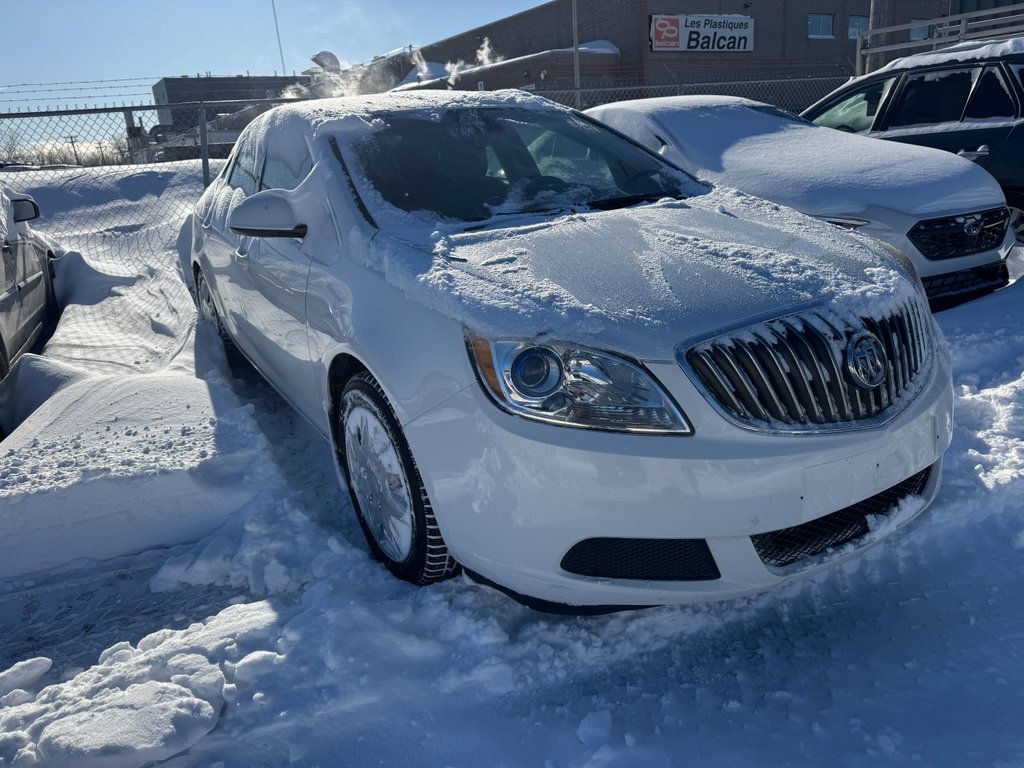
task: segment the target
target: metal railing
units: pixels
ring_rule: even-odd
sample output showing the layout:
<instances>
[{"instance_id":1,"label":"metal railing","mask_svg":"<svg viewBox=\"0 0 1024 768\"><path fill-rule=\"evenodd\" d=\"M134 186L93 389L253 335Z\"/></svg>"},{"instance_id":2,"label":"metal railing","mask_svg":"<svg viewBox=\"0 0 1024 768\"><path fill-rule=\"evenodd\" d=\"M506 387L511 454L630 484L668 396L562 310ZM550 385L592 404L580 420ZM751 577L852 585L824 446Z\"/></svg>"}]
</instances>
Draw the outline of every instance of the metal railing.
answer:
<instances>
[{"instance_id":1,"label":"metal railing","mask_svg":"<svg viewBox=\"0 0 1024 768\"><path fill-rule=\"evenodd\" d=\"M1024 36L1024 1L992 9L975 11L944 17L870 29L859 36L857 43L857 74L863 74L875 70L896 56L886 56L898 51L903 55L946 47L961 42L990 39L999 40ZM911 39L911 31L927 28L928 35L919 39ZM896 39L906 36L905 40Z\"/></svg>"}]
</instances>

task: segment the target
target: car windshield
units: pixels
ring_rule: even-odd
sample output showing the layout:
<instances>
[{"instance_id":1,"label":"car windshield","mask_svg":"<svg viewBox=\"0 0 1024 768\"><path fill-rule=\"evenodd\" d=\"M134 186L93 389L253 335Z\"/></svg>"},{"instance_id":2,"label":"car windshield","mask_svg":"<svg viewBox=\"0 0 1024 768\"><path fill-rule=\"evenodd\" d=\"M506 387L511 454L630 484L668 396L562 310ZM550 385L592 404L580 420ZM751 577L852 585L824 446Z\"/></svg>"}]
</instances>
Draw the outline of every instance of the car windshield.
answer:
<instances>
[{"instance_id":1,"label":"car windshield","mask_svg":"<svg viewBox=\"0 0 1024 768\"><path fill-rule=\"evenodd\" d=\"M572 207L613 208L692 193L695 180L618 135L568 111L511 109L498 107L465 107L436 112L407 112L379 115L385 126L355 145L353 174L359 191L378 224L384 224L399 210L427 224L443 219L465 222L485 222L497 216L564 209Z\"/></svg>"}]
</instances>

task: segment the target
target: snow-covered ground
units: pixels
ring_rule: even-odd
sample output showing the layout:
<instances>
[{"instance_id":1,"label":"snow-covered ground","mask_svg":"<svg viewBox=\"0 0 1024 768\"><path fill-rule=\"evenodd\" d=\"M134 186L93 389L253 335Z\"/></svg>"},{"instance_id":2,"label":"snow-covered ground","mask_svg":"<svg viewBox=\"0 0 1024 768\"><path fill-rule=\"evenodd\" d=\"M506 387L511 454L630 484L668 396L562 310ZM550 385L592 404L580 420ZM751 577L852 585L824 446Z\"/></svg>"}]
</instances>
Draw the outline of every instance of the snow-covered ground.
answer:
<instances>
[{"instance_id":1,"label":"snow-covered ground","mask_svg":"<svg viewBox=\"0 0 1024 768\"><path fill-rule=\"evenodd\" d=\"M0 766L230 766L820 766L1011 766L1024 764L1024 618L1024 404L1024 282L939 317L953 350L957 396L956 428L939 499L922 518L860 559L808 581L758 598L693 607L660 608L588 618L541 615L462 578L420 590L396 581L370 559L324 442L245 363L226 359L214 334L196 326L194 309L177 270L177 222L155 218L124 230L108 189L133 189L138 215L161 189L199 196L198 168L186 163L35 184L32 191L53 220L94 221L88 255L68 254L57 267L64 316L41 357L26 357L0 391L0 423L13 432L0 449Z\"/></svg>"}]
</instances>

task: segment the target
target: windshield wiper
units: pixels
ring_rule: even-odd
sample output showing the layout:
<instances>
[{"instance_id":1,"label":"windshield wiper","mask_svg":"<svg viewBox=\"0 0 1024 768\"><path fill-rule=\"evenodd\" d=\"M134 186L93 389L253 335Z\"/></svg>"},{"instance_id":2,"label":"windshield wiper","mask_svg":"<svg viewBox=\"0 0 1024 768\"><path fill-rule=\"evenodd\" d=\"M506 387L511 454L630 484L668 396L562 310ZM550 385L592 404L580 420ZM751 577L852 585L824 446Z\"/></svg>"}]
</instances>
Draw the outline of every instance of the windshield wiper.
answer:
<instances>
[{"instance_id":1,"label":"windshield wiper","mask_svg":"<svg viewBox=\"0 0 1024 768\"><path fill-rule=\"evenodd\" d=\"M684 197L679 194L673 194L666 192L659 192L608 198L591 201L586 202L586 206L592 209L604 210L608 210L627 207L642 203L656 202L662 199L669 198L678 200Z\"/></svg>"},{"instance_id":2,"label":"windshield wiper","mask_svg":"<svg viewBox=\"0 0 1024 768\"><path fill-rule=\"evenodd\" d=\"M562 213L572 210L570 207L563 206L548 208L530 209L519 211L506 211L492 214L490 217L464 229L464 231L469 232L481 230L499 223L501 223L495 220L511 217L525 217L535 215L550 215Z\"/></svg>"}]
</instances>

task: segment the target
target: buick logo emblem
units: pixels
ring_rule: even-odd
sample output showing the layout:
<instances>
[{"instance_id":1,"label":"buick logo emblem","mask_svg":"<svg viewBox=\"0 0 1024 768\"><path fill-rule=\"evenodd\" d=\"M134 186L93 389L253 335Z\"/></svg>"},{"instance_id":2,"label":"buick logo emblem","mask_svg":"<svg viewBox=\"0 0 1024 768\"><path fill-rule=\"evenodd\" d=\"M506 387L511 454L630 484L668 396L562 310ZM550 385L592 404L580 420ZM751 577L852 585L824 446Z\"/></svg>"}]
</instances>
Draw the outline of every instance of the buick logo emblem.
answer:
<instances>
[{"instance_id":1,"label":"buick logo emblem","mask_svg":"<svg viewBox=\"0 0 1024 768\"><path fill-rule=\"evenodd\" d=\"M982 222L978 219L968 219L963 226L963 230L965 234L971 237L975 237L981 233L983 227Z\"/></svg>"},{"instance_id":2,"label":"buick logo emblem","mask_svg":"<svg viewBox=\"0 0 1024 768\"><path fill-rule=\"evenodd\" d=\"M872 390L876 388L884 381L888 368L883 348L879 340L872 334L865 332L854 337L849 343L846 350L846 360L847 368L854 383L859 387L866 390Z\"/></svg>"}]
</instances>

